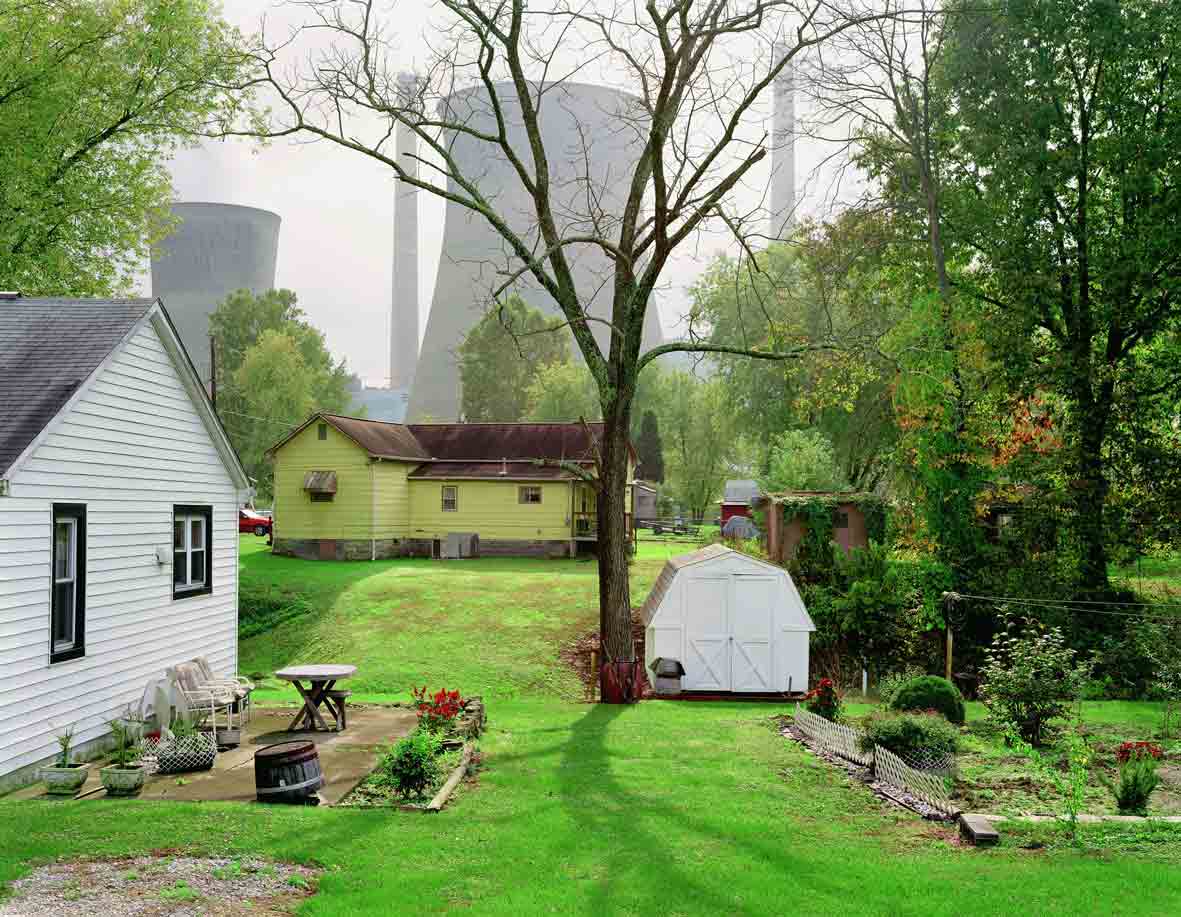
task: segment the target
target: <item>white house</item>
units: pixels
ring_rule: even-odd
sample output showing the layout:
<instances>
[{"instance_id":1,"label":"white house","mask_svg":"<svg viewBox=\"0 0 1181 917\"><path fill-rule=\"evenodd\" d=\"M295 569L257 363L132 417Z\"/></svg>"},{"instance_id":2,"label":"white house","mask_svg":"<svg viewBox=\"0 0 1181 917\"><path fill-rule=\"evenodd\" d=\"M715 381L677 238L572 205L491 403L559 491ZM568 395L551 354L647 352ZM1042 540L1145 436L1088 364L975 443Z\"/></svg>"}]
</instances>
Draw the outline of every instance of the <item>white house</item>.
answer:
<instances>
[{"instance_id":1,"label":"white house","mask_svg":"<svg viewBox=\"0 0 1181 917\"><path fill-rule=\"evenodd\" d=\"M250 484L160 301L32 299L0 293L0 784L18 782L26 770L50 757L56 749L55 733L73 725L78 744L103 740L108 722L129 702L138 702L147 683L175 663L203 654L220 673L237 671L237 513Z\"/></svg>"},{"instance_id":2,"label":"white house","mask_svg":"<svg viewBox=\"0 0 1181 917\"><path fill-rule=\"evenodd\" d=\"M684 668L683 691L782 692L808 690L809 634L816 629L787 571L721 545L711 545L696 551L669 559L639 613L645 626L645 663L651 673L655 658L678 659Z\"/></svg>"}]
</instances>

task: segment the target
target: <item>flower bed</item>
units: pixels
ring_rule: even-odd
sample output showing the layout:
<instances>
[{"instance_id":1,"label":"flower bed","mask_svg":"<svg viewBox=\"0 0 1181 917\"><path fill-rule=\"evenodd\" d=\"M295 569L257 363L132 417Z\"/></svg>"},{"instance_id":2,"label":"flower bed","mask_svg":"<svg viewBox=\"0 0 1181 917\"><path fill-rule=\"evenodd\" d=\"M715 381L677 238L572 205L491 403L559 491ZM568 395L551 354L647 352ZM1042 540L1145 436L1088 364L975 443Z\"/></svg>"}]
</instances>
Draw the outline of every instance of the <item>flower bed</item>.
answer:
<instances>
[{"instance_id":1,"label":"flower bed","mask_svg":"<svg viewBox=\"0 0 1181 917\"><path fill-rule=\"evenodd\" d=\"M464 746L476 742L487 720L484 705L480 697L463 698L458 691L441 690L431 693L424 688L413 690L419 723L412 733L388 747L380 757L377 768L339 804L347 806L377 806L424 810L460 765L470 768L472 759L470 748L465 758Z\"/></svg>"}]
</instances>

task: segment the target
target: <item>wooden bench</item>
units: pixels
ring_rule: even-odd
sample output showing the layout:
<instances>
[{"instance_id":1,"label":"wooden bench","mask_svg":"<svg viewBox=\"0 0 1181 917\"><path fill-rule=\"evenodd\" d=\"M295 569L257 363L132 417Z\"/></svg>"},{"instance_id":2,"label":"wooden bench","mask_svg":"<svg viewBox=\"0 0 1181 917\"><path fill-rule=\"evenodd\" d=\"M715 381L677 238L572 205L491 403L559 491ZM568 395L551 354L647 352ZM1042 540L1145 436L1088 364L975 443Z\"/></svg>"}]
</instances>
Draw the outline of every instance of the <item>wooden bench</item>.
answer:
<instances>
[{"instance_id":1,"label":"wooden bench","mask_svg":"<svg viewBox=\"0 0 1181 917\"><path fill-rule=\"evenodd\" d=\"M333 689L324 693L329 705L333 709L338 725L338 731L344 731L347 727L346 700L351 695L352 691L341 689Z\"/></svg>"}]
</instances>

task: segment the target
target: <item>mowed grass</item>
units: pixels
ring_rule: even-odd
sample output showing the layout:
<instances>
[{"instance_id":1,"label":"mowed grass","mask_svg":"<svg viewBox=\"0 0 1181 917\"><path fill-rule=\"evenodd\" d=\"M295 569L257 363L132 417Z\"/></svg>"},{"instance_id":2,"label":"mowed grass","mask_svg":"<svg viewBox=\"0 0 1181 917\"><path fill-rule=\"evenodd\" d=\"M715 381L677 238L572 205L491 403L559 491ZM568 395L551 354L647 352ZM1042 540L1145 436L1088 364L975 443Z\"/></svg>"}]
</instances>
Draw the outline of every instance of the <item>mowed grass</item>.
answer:
<instances>
[{"instance_id":1,"label":"mowed grass","mask_svg":"<svg viewBox=\"0 0 1181 917\"><path fill-rule=\"evenodd\" d=\"M866 788L777 734L774 718L790 710L774 704L647 702L627 708L576 703L580 689L557 655L561 645L596 626L597 586L592 562L503 560L330 564L273 558L245 539L242 578L308 594L316 611L241 644L242 669L268 671L290 662L339 660L358 663L358 684L373 700L403 697L409 684L449 685L488 698L489 730L481 741L482 770L437 817L408 812L92 800L76 803L0 802L0 882L11 881L36 863L65 858L184 851L213 855L253 855L325 865L319 893L300 904L302 915L414 915L463 911L480 914L679 915L718 914L1174 914L1181 910L1181 829L1084 833L1081 850L1042 830L1006 832L1001 848L979 851L959 846L953 831L879 803ZM633 567L633 600L639 604L666 557L688 546L644 543Z\"/></svg>"},{"instance_id":2,"label":"mowed grass","mask_svg":"<svg viewBox=\"0 0 1181 917\"><path fill-rule=\"evenodd\" d=\"M1122 585L1135 590L1147 601L1174 603L1181 603L1181 553L1169 552L1140 558L1129 564L1117 567L1113 565L1110 571L1112 578Z\"/></svg>"},{"instance_id":3,"label":"mowed grass","mask_svg":"<svg viewBox=\"0 0 1181 917\"><path fill-rule=\"evenodd\" d=\"M263 538L241 537L242 582L306 597L314 612L239 643L240 671L267 676L288 664L332 661L357 665L358 673L347 686L362 698L379 695L408 698L410 686L453 687L491 699L530 696L579 698L583 690L570 666L559 659L559 652L598 627L598 578L594 559L487 558L462 561L405 559L371 562L330 563L271 555ZM648 541L641 544L631 568L632 603L640 605L668 557L696 548L690 543ZM261 700L298 700L296 693L282 682L264 677Z\"/></svg>"},{"instance_id":4,"label":"mowed grass","mask_svg":"<svg viewBox=\"0 0 1181 917\"><path fill-rule=\"evenodd\" d=\"M492 704L481 773L442 814L128 801L0 803L0 882L14 879L33 861L182 850L215 855L256 855L325 865L319 893L301 904L302 915L415 915L462 911L479 914L682 915L715 914L1174 914L1181 908L1181 874L1176 831L1170 844L1148 834L1118 853L1056 846L1028 851L1009 844L988 852L959 847L952 832L880 804L868 790L776 734L770 716L787 708L768 705L653 702L619 708L517 698Z\"/></svg>"}]
</instances>

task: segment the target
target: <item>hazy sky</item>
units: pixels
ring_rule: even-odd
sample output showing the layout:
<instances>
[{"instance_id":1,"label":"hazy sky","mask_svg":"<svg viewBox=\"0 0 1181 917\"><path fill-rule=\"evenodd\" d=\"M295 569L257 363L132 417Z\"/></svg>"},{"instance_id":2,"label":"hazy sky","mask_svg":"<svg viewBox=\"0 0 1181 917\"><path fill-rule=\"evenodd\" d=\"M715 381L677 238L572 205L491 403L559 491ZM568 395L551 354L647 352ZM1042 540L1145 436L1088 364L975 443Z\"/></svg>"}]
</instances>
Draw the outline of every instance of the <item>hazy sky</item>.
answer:
<instances>
[{"instance_id":1,"label":"hazy sky","mask_svg":"<svg viewBox=\"0 0 1181 917\"><path fill-rule=\"evenodd\" d=\"M311 321L326 333L330 347L370 384L382 384L388 369L388 328L391 297L394 182L390 171L372 160L330 144L280 140L266 147L246 141L213 142L176 156L173 171L177 200L241 204L269 209L282 217L276 284L294 290ZM669 287L659 296L660 316L666 333L676 334L685 303L684 292L710 258L727 245L725 238L703 238L681 255L668 273ZM412 69L426 60L430 17L439 11L426 0L403 0L388 7L396 12L394 40L403 56L397 69ZM419 193L421 331L425 326L439 257L444 207L439 198ZM279 36L306 19L305 9L261 0L225 0L225 17L246 32L255 32L265 14L267 35ZM797 144L797 181L801 192L825 150L801 140ZM771 170L768 156L751 176L746 193L756 205ZM770 94L765 105L766 130L770 131ZM801 209L813 210L805 196Z\"/></svg>"}]
</instances>

